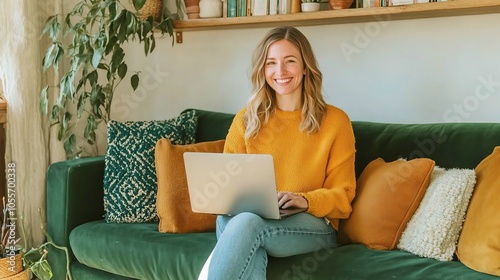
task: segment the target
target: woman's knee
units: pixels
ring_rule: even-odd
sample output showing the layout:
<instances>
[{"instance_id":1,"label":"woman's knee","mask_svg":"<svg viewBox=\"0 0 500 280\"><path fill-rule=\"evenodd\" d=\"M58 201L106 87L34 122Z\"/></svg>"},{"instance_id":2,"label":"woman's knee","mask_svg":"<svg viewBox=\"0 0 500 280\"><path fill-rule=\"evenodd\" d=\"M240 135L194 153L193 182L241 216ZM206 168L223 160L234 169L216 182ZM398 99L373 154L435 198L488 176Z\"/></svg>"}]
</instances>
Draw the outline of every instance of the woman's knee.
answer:
<instances>
[{"instance_id":1,"label":"woman's knee","mask_svg":"<svg viewBox=\"0 0 500 280\"><path fill-rule=\"evenodd\" d=\"M219 216L217 219L217 233L219 237L222 232L225 232L226 230L230 230L233 232L248 232L252 230L255 231L260 231L263 224L263 219L259 216L255 214L246 212L233 216Z\"/></svg>"},{"instance_id":2,"label":"woman's knee","mask_svg":"<svg viewBox=\"0 0 500 280\"><path fill-rule=\"evenodd\" d=\"M235 216L231 219L231 223L232 223L236 226L250 226L253 228L258 227L263 223L263 219L258 215L253 213L248 212L244 212Z\"/></svg>"}]
</instances>

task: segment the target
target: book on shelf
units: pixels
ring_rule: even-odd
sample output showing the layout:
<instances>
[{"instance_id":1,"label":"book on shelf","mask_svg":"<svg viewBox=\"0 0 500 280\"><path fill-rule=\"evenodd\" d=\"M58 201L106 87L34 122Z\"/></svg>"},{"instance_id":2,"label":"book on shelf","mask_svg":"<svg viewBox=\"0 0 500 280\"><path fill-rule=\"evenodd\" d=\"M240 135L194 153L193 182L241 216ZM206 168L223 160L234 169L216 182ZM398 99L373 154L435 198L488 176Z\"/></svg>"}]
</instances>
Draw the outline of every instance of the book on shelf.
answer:
<instances>
[{"instance_id":1,"label":"book on shelf","mask_svg":"<svg viewBox=\"0 0 500 280\"><path fill-rule=\"evenodd\" d=\"M227 17L236 17L237 15L237 0L227 0Z\"/></svg>"},{"instance_id":2,"label":"book on shelf","mask_svg":"<svg viewBox=\"0 0 500 280\"><path fill-rule=\"evenodd\" d=\"M404 5L408 5L422 3L441 2L445 2L448 0L362 0L362 8L379 7L395 6Z\"/></svg>"},{"instance_id":3,"label":"book on shelf","mask_svg":"<svg viewBox=\"0 0 500 280\"><path fill-rule=\"evenodd\" d=\"M291 0L277 0L279 1L278 6L279 7L278 12L280 14L287 14L291 13Z\"/></svg>"},{"instance_id":4,"label":"book on shelf","mask_svg":"<svg viewBox=\"0 0 500 280\"><path fill-rule=\"evenodd\" d=\"M227 4L227 0L222 0L223 4L222 2L223 5L222 10L223 8L222 12L223 11L222 17L225 17L223 18L227 17L227 10L228 12Z\"/></svg>"},{"instance_id":5,"label":"book on shelf","mask_svg":"<svg viewBox=\"0 0 500 280\"><path fill-rule=\"evenodd\" d=\"M247 16L247 0L237 0L237 9L236 16L239 17L243 16Z\"/></svg>"},{"instance_id":6,"label":"book on shelf","mask_svg":"<svg viewBox=\"0 0 500 280\"><path fill-rule=\"evenodd\" d=\"M393 0L390 2L392 2L391 4L392 6L405 5L414 4L414 0Z\"/></svg>"},{"instance_id":7,"label":"book on shelf","mask_svg":"<svg viewBox=\"0 0 500 280\"><path fill-rule=\"evenodd\" d=\"M252 16L257 16L268 15L268 0L253 0L252 12Z\"/></svg>"},{"instance_id":8,"label":"book on shelf","mask_svg":"<svg viewBox=\"0 0 500 280\"><path fill-rule=\"evenodd\" d=\"M269 0L269 15L277 15L279 10L279 0Z\"/></svg>"},{"instance_id":9,"label":"book on shelf","mask_svg":"<svg viewBox=\"0 0 500 280\"><path fill-rule=\"evenodd\" d=\"M251 10L253 0L246 0L246 8L247 8L246 10L247 16L251 16L252 14L252 8Z\"/></svg>"}]
</instances>

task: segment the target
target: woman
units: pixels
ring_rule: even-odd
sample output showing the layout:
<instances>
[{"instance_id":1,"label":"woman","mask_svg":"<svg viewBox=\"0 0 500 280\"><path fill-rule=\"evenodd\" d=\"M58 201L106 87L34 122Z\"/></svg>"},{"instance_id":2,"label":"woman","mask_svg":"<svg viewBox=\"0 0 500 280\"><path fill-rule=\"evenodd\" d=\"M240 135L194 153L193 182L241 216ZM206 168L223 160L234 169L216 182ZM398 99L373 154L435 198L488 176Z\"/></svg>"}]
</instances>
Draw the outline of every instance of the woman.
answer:
<instances>
[{"instance_id":1,"label":"woman","mask_svg":"<svg viewBox=\"0 0 500 280\"><path fill-rule=\"evenodd\" d=\"M354 138L350 120L342 110L326 104L322 96L322 76L309 42L301 32L291 27L280 27L270 31L258 46L253 57L252 81L254 92L245 108L237 113L227 135L224 152L233 153L271 154L274 158L279 205L281 209L299 208L304 212L279 220L268 220L251 213L242 213L232 217L222 216L217 217L217 233L218 241L212 253L207 278L216 280L255 279L266 279L267 256L284 257L310 252L326 246L337 247L337 232L339 219L350 217L351 202L355 195Z\"/></svg>"}]
</instances>

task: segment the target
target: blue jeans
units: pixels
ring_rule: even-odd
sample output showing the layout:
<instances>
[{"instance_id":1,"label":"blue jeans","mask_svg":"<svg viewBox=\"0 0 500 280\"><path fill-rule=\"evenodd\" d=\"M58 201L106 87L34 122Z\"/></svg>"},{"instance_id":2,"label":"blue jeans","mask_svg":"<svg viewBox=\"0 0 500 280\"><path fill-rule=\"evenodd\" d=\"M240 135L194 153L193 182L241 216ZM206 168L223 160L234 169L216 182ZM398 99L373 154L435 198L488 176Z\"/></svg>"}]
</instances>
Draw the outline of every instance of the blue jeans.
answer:
<instances>
[{"instance_id":1,"label":"blue jeans","mask_svg":"<svg viewBox=\"0 0 500 280\"><path fill-rule=\"evenodd\" d=\"M235 216L217 216L217 235L218 241L214 249L209 268L208 279L218 280L255 279L262 280L266 279L267 256L280 257L286 257L338 246L337 239L337 232L321 218L315 217L307 213L301 213L279 220L264 219L252 213L242 213Z\"/></svg>"}]
</instances>

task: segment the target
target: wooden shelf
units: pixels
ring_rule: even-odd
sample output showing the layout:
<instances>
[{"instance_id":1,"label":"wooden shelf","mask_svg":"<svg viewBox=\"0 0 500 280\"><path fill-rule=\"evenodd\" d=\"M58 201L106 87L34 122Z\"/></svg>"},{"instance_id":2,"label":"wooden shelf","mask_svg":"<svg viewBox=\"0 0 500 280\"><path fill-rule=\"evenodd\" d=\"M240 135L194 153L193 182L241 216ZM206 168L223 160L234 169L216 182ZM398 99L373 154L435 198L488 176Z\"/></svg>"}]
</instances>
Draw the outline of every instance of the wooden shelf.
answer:
<instances>
[{"instance_id":1,"label":"wooden shelf","mask_svg":"<svg viewBox=\"0 0 500 280\"><path fill-rule=\"evenodd\" d=\"M341 10L336 10L280 15L257 16L222 18L183 20L174 21L174 30L179 33L184 31L229 29L246 28L271 27L287 25L294 26L306 26L338 24L364 22L398 20L441 17L500 13L500 0L450 0L446 2L440 2L388 7L362 8L356 8Z\"/></svg>"}]
</instances>

